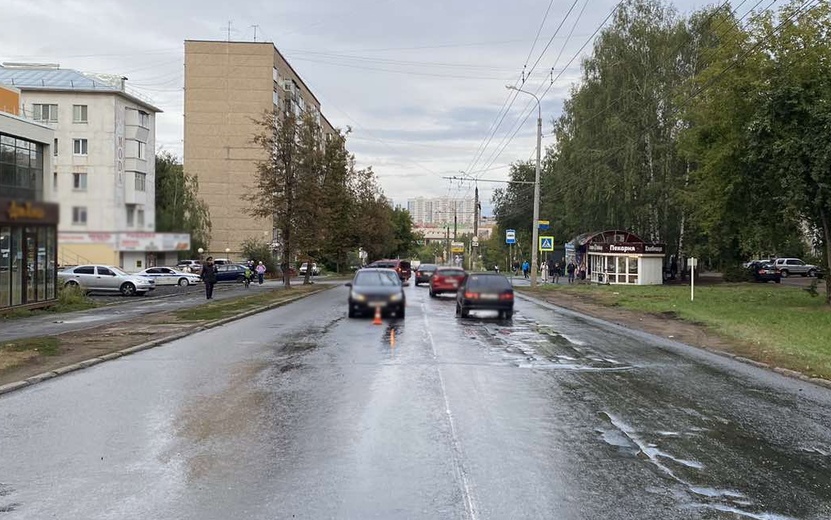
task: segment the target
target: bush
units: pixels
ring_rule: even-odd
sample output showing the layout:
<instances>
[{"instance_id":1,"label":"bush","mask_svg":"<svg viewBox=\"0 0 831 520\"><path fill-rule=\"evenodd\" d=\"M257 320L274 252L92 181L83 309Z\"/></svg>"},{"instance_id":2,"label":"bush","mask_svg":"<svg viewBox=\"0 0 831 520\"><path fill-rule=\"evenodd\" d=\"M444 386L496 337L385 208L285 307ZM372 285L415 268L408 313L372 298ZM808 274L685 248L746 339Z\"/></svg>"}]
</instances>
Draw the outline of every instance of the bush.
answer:
<instances>
[{"instance_id":1,"label":"bush","mask_svg":"<svg viewBox=\"0 0 831 520\"><path fill-rule=\"evenodd\" d=\"M748 269L743 267L740 265L733 265L726 268L723 275L724 282L746 282L753 281L753 275Z\"/></svg>"},{"instance_id":2,"label":"bush","mask_svg":"<svg viewBox=\"0 0 831 520\"><path fill-rule=\"evenodd\" d=\"M84 306L92 304L92 300L88 298L84 290L77 286L63 286L59 288L58 295L58 303L62 306Z\"/></svg>"},{"instance_id":3,"label":"bush","mask_svg":"<svg viewBox=\"0 0 831 520\"><path fill-rule=\"evenodd\" d=\"M255 263L262 261L266 268L266 272L269 277L279 276L279 271L277 263L274 257L270 243L257 241L256 239L247 239L241 244L241 249L246 261L254 259Z\"/></svg>"}]
</instances>

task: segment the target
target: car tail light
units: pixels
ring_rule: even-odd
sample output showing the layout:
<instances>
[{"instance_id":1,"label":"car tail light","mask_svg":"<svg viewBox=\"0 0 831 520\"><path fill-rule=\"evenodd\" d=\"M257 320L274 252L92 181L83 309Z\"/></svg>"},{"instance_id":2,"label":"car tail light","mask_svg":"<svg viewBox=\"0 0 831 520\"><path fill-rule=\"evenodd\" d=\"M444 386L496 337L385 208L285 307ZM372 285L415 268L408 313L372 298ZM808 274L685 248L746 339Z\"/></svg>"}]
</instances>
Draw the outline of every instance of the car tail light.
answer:
<instances>
[{"instance_id":1,"label":"car tail light","mask_svg":"<svg viewBox=\"0 0 831 520\"><path fill-rule=\"evenodd\" d=\"M468 299L478 299L480 295L479 293L469 292L465 292L464 296Z\"/></svg>"},{"instance_id":2,"label":"car tail light","mask_svg":"<svg viewBox=\"0 0 831 520\"><path fill-rule=\"evenodd\" d=\"M438 275L434 275L433 278L434 282L437 283L441 283L445 280L444 279L442 276Z\"/></svg>"},{"instance_id":3,"label":"car tail light","mask_svg":"<svg viewBox=\"0 0 831 520\"><path fill-rule=\"evenodd\" d=\"M513 293L504 293L500 295L499 299L502 300L507 301L511 301L515 298L514 297Z\"/></svg>"},{"instance_id":4,"label":"car tail light","mask_svg":"<svg viewBox=\"0 0 831 520\"><path fill-rule=\"evenodd\" d=\"M765 274L766 272L766 270L762 269L761 268L758 272L758 274Z\"/></svg>"}]
</instances>

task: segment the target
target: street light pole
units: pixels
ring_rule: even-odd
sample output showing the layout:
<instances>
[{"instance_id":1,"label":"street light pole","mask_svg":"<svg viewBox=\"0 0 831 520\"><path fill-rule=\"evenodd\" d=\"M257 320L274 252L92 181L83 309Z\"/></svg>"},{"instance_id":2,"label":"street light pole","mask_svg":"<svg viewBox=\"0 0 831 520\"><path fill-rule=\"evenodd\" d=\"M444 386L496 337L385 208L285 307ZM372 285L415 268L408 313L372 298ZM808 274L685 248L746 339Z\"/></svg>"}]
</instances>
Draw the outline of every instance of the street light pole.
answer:
<instances>
[{"instance_id":1,"label":"street light pole","mask_svg":"<svg viewBox=\"0 0 831 520\"><path fill-rule=\"evenodd\" d=\"M541 104L539 99L534 93L517 88L511 85L507 85L506 88L530 95L536 100L538 107L537 132L536 165L534 188L533 223L532 229L531 270L531 288L537 287L538 261L539 233L538 223L539 219L540 191L541 149L542 120L541 117Z\"/></svg>"}]
</instances>

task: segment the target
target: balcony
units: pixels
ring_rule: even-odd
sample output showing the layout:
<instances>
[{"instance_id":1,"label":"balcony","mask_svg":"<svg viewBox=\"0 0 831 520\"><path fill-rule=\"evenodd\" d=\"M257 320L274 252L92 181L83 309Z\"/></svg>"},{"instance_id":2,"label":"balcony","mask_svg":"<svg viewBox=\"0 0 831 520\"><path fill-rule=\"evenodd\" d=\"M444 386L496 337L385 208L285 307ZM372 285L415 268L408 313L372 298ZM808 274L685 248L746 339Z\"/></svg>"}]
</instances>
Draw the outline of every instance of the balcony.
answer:
<instances>
[{"instance_id":1,"label":"balcony","mask_svg":"<svg viewBox=\"0 0 831 520\"><path fill-rule=\"evenodd\" d=\"M129 172L134 172L136 171L146 173L148 172L148 168L147 161L143 159L139 159L134 157L127 157L124 161L124 168Z\"/></svg>"},{"instance_id":2,"label":"balcony","mask_svg":"<svg viewBox=\"0 0 831 520\"><path fill-rule=\"evenodd\" d=\"M125 195L124 200L125 204L147 205L147 191L136 190L136 180L137 172L133 171L127 171L125 174Z\"/></svg>"}]
</instances>

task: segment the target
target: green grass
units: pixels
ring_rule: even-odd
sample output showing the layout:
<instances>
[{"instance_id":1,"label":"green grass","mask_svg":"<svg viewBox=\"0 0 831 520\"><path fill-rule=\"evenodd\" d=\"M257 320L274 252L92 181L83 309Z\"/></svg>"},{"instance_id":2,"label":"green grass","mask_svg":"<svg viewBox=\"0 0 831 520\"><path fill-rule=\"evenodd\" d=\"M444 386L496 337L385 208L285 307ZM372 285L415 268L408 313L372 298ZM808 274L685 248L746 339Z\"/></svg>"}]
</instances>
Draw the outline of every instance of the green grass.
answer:
<instances>
[{"instance_id":1,"label":"green grass","mask_svg":"<svg viewBox=\"0 0 831 520\"><path fill-rule=\"evenodd\" d=\"M188 321L211 321L225 318L270 304L288 300L299 295L321 291L330 288L323 285L298 285L288 289L277 289L239 298L210 302L196 307L179 310L174 313L179 320Z\"/></svg>"},{"instance_id":2,"label":"green grass","mask_svg":"<svg viewBox=\"0 0 831 520\"><path fill-rule=\"evenodd\" d=\"M92 309L98 306L95 302L88 297L80 288L74 287L61 287L58 292L58 298L55 303L47 307L32 309L14 309L0 315L0 320L9 320L25 318L41 315L45 313L62 313Z\"/></svg>"},{"instance_id":3,"label":"green grass","mask_svg":"<svg viewBox=\"0 0 831 520\"><path fill-rule=\"evenodd\" d=\"M36 351L42 355L49 356L57 355L60 351L60 339L53 337L35 337L16 340L6 343L0 345L0 352L4 351L17 352Z\"/></svg>"},{"instance_id":4,"label":"green grass","mask_svg":"<svg viewBox=\"0 0 831 520\"><path fill-rule=\"evenodd\" d=\"M615 306L637 311L674 316L685 321L701 324L725 337L736 340L736 353L808 374L831 378L831 307L825 304L822 297L811 297L804 289L766 284L721 284L712 286L705 285L695 288L695 301L690 302L690 286L547 286L537 291L554 297L557 290L584 297L602 305Z\"/></svg>"}]
</instances>

